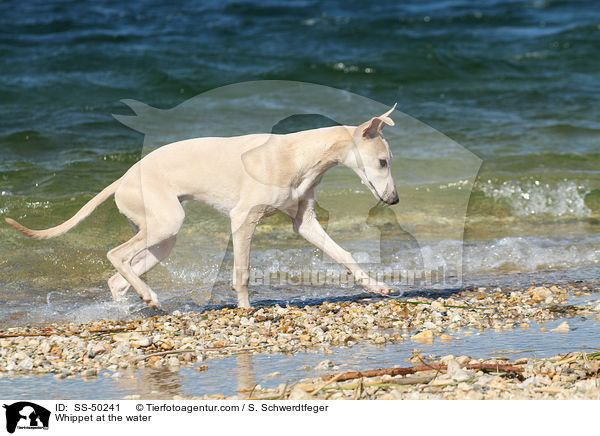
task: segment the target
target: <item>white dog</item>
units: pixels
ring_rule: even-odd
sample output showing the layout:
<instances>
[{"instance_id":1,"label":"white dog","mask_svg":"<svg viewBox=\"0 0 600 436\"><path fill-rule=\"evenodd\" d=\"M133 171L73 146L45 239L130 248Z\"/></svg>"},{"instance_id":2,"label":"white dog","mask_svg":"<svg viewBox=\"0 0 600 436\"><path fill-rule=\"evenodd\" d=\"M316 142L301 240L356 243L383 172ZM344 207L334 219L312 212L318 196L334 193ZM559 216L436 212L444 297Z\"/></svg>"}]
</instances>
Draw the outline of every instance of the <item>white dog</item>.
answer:
<instances>
[{"instance_id":1,"label":"white dog","mask_svg":"<svg viewBox=\"0 0 600 436\"><path fill-rule=\"evenodd\" d=\"M390 117L395 105L391 110L358 126L338 126L308 130L284 135L266 134L253 134L235 137L215 137L191 139L168 144L150 153L134 165L119 179L107 187L84 206L71 218L62 224L46 230L31 230L6 217L8 223L26 236L36 239L47 239L63 234L77 225L113 193L119 210L133 223L136 233L133 238L108 252L107 256L118 272L107 281L115 301L122 300L130 284L148 305L159 306L157 296L139 277L168 256L175 243L177 234L185 218L181 201L192 199L205 202L231 218L234 256L233 284L237 294L239 308L249 308L248 288L250 243L255 227L262 218L280 210L292 216L294 230L351 272L356 280L372 292L389 294L389 287L370 278L359 266L352 256L329 237L316 219L315 206L317 185L325 171L338 164L351 168L379 201L395 205L399 200L391 174L389 145L381 135L382 127L395 124Z\"/></svg>"}]
</instances>

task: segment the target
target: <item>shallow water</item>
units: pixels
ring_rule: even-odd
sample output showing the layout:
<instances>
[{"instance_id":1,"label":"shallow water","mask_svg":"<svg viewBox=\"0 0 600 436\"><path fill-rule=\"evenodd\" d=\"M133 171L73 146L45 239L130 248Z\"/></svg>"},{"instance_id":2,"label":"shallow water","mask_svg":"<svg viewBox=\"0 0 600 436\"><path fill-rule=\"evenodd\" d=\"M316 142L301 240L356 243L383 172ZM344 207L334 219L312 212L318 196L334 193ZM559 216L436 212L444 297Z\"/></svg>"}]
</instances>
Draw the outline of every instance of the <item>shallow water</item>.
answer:
<instances>
[{"instance_id":1,"label":"shallow water","mask_svg":"<svg viewBox=\"0 0 600 436\"><path fill-rule=\"evenodd\" d=\"M321 101L297 108L300 114L276 120L266 127L259 123L281 106L294 111L301 95L286 93L284 101L271 94L246 91L231 101L211 91L221 86L255 80L307 81L351 92L391 105L397 100L396 128L384 131L394 155L392 167L402 203L382 209L350 170L333 168L321 181L319 217L333 238L353 253L358 261L399 289L428 291L480 284L504 286L600 279L600 82L597 65L600 13L594 1L463 1L353 2L208 1L175 6L144 0L129 4L112 0L96 4L36 0L0 3L0 217L11 216L34 228L50 227L68 218L96 193L119 177L150 148L181 137L198 136L211 128L223 135L261 130L284 133L340 122L317 110ZM49 241L28 241L6 226L0 226L0 327L19 324L74 321L148 314L131 294L126 313L110 302L106 281L114 272L105 252L131 237L131 228L110 200L68 235ZM192 310L235 302L230 287L229 223L208 207L186 204L187 219L171 257L145 276L168 310ZM289 218L274 216L258 227L253 244L253 301L265 304L360 295L362 291L346 281L343 271L292 233ZM304 272L323 272L326 284L297 280ZM262 276L284 272L284 284L266 286ZM347 117L377 114L348 104ZM440 272L445 281L423 278L419 274ZM213 120L220 104L229 117ZM336 101L340 96L324 92L316 97Z\"/></svg>"},{"instance_id":2,"label":"shallow water","mask_svg":"<svg viewBox=\"0 0 600 436\"><path fill-rule=\"evenodd\" d=\"M208 366L208 370L199 372L192 368L183 367L173 371L167 369L157 370L148 368L136 371L125 371L116 378L106 372L91 380L84 380L80 377L64 380L56 380L52 376L7 378L0 378L0 388L5 398L20 399L119 399L129 395L139 395L143 398L170 399L174 396L199 396L215 394L236 395L238 390L252 390L258 383L263 387L274 388L281 384L290 384L302 379L340 372L413 365L406 361L417 349L424 356L466 355L476 358L504 357L513 360L522 357L544 358L576 351L591 352L598 349L598 322L571 317L568 322L571 327L571 332L559 333L549 331L565 320L561 319L542 324L532 323L527 331L517 328L500 332L491 330L480 332L467 329L452 335L456 338L448 342L435 341L431 344L409 341L398 344L382 346L361 344L346 348L333 348L331 354L319 352L290 355L275 354L241 355L203 362ZM318 370L314 368L324 360L330 360L334 366L328 369ZM540 332L540 326L547 328L548 332Z\"/></svg>"}]
</instances>

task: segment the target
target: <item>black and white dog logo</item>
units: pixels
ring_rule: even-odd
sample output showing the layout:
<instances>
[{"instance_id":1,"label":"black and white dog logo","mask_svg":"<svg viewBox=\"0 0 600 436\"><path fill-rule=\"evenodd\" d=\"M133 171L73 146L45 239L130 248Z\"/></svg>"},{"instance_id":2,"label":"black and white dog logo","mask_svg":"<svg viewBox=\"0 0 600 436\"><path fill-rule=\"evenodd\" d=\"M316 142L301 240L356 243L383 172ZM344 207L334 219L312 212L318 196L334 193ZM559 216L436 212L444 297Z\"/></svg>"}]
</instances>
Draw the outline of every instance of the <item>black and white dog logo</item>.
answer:
<instances>
[{"instance_id":1,"label":"black and white dog logo","mask_svg":"<svg viewBox=\"0 0 600 436\"><path fill-rule=\"evenodd\" d=\"M17 428L22 429L48 429L51 412L43 407L31 402L21 401L23 402L17 402L10 405L2 405L6 410L6 428L9 433L14 433Z\"/></svg>"}]
</instances>

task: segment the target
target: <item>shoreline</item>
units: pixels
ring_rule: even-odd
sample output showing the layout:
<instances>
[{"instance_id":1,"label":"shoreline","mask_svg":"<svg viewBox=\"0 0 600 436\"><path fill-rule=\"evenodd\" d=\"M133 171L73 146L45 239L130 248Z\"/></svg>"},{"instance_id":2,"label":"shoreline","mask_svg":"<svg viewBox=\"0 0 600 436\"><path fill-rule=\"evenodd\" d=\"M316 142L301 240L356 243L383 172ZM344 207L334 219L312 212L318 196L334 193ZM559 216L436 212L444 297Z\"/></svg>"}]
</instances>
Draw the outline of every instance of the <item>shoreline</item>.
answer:
<instances>
[{"instance_id":1,"label":"shoreline","mask_svg":"<svg viewBox=\"0 0 600 436\"><path fill-rule=\"evenodd\" d=\"M435 362L428 361L417 353L410 360L421 363L417 366L379 369L368 371L331 374L318 378L304 379L290 386L280 386L275 389L253 388L246 398L243 393L231 399L280 400L466 400L581 399L600 400L600 352L593 353L576 352L547 359L530 359L524 358L513 361L498 359L476 359L466 356L447 355ZM213 395L202 399L216 399Z\"/></svg>"},{"instance_id":2,"label":"shoreline","mask_svg":"<svg viewBox=\"0 0 600 436\"><path fill-rule=\"evenodd\" d=\"M44 327L19 327L0 330L0 378L17 379L22 376L50 375L59 380L81 377L85 380L143 369L178 371L182 367L192 367L202 372L215 359L241 354L296 354L300 352L331 354L331 348L370 344L380 347L403 343L430 344L436 341L452 343L459 334L468 334L467 330L510 332L515 329L530 329L530 324L565 319L550 335L569 331L568 319L576 317L592 323L600 321L600 307L597 289L549 286L539 286L517 291L477 288L438 298L416 297L334 302L324 302L315 306L260 307L249 310L227 308L202 312L168 314L126 321L99 320L84 324L51 325ZM598 398L598 355L593 353L568 354L548 359L492 359L446 356L433 360L418 353L409 363L436 366L433 379L431 370L418 370L415 375L381 374L374 378L362 376L361 386L369 388L348 396L346 391L357 388L356 381L332 381L327 390L319 387L326 381L309 378L286 387L253 389L228 398L298 399L302 396L321 399L368 398L505 398L504 394L487 395L488 391L509 392L514 398L545 398L546 393L565 398ZM486 369L476 369L476 365L519 365L524 370L492 374ZM569 304L569 299L579 297L585 299L576 304ZM407 367L405 361L394 366ZM361 372L378 368L364 367Z\"/></svg>"}]
</instances>

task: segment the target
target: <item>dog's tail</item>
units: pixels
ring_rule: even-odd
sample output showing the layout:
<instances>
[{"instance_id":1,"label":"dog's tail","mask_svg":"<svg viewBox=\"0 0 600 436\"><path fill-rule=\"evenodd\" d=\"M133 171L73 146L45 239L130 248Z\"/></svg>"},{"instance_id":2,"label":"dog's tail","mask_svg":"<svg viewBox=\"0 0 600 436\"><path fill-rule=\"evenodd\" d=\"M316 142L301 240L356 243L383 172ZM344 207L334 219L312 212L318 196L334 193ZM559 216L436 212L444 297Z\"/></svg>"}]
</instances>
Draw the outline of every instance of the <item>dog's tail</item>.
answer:
<instances>
[{"instance_id":1,"label":"dog's tail","mask_svg":"<svg viewBox=\"0 0 600 436\"><path fill-rule=\"evenodd\" d=\"M103 190L82 207L74 216L65 222L57 226L43 230L32 230L22 225L10 218L5 219L7 223L23 234L31 238L40 240L43 239L47 239L61 235L65 233L74 227L93 212L97 207L113 194L115 193L122 179L118 179Z\"/></svg>"}]
</instances>

